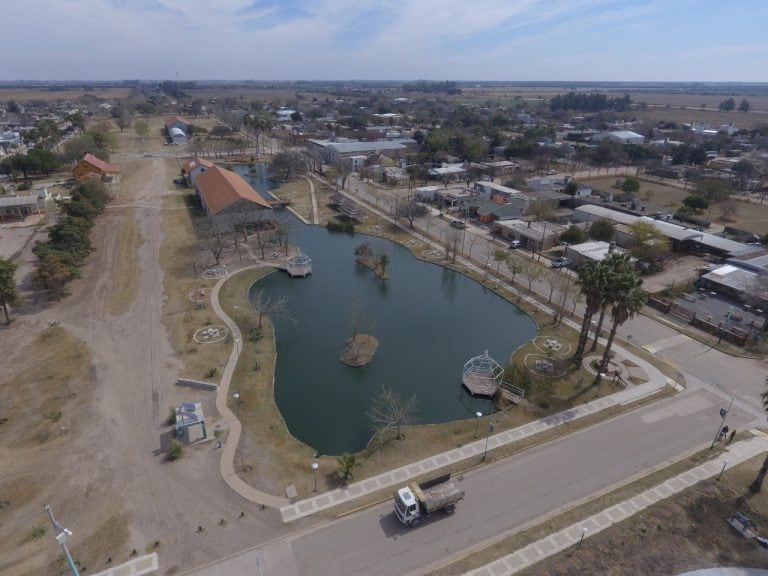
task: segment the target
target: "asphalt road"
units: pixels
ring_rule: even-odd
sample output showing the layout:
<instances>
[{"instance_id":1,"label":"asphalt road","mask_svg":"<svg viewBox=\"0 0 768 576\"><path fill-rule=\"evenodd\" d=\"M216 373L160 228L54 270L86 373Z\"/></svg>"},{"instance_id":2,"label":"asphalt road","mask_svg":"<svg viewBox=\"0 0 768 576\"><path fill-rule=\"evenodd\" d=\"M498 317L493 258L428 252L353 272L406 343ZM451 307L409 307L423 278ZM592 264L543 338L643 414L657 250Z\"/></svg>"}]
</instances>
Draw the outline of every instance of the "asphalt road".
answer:
<instances>
[{"instance_id":1,"label":"asphalt road","mask_svg":"<svg viewBox=\"0 0 768 576\"><path fill-rule=\"evenodd\" d=\"M419 574L444 562L451 556L461 557L474 546L500 536L656 466L667 462L695 448L709 445L719 425L719 409L725 405L722 396L702 388L632 412L468 474L460 482L468 494L451 517L437 514L415 529L404 528L393 516L389 502L342 520L332 522L220 561L189 573L198 576L243 575L247 574L312 576ZM755 417L735 407L727 419L732 428L744 429Z\"/></svg>"}]
</instances>

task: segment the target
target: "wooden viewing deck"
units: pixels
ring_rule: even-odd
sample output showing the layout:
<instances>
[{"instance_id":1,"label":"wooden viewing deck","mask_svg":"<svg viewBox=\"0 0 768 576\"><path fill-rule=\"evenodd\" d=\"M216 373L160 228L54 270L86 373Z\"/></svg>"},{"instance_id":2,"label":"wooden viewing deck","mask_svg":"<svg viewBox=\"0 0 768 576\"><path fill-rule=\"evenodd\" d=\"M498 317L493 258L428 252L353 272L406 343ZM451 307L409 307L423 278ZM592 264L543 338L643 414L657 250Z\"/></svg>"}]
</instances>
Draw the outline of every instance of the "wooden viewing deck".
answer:
<instances>
[{"instance_id":1,"label":"wooden viewing deck","mask_svg":"<svg viewBox=\"0 0 768 576\"><path fill-rule=\"evenodd\" d=\"M494 395L499 386L498 382L493 377L475 373L468 373L463 375L462 379L462 383L473 396L475 395L486 396L490 397Z\"/></svg>"}]
</instances>

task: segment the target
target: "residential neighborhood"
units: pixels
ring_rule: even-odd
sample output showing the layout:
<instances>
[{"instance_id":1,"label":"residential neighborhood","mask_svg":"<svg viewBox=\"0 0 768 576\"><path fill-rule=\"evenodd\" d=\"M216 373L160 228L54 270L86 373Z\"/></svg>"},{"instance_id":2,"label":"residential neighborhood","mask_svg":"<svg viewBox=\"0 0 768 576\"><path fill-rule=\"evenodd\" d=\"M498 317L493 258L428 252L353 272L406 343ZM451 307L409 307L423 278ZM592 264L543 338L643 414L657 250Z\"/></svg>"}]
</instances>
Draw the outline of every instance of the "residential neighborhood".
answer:
<instances>
[{"instance_id":1,"label":"residential neighborhood","mask_svg":"<svg viewBox=\"0 0 768 576\"><path fill-rule=\"evenodd\" d=\"M20 47L0 73L0 509L0 575L9 575L508 576L571 575L768 576L768 404L768 81L760 64L768 8L754 3L702 7L694 3L508 3L302 4L197 4L156 3L20 3L0 9L8 45Z\"/></svg>"}]
</instances>

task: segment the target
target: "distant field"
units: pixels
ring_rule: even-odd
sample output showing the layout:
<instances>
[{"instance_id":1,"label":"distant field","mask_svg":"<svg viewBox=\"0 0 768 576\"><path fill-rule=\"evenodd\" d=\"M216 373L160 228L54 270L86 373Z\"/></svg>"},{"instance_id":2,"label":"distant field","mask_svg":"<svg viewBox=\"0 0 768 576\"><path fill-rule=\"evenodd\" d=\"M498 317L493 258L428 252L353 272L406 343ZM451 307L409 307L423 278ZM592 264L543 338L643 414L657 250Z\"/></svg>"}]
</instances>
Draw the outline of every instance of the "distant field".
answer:
<instances>
[{"instance_id":1,"label":"distant field","mask_svg":"<svg viewBox=\"0 0 768 576\"><path fill-rule=\"evenodd\" d=\"M95 89L87 91L82 89L60 90L56 90L25 88L16 89L12 88L0 88L0 101L4 102L8 100L13 99L21 103L31 100L42 100L48 102L55 101L59 99L74 101L83 96L91 96L106 99L124 98L128 95L131 89L127 87L118 87L114 88Z\"/></svg>"},{"instance_id":2,"label":"distant field","mask_svg":"<svg viewBox=\"0 0 768 576\"><path fill-rule=\"evenodd\" d=\"M762 204L739 197L734 197L735 211L726 220L722 220L723 204L715 205L703 215L719 225L729 225L762 235L768 233L768 203ZM638 195L640 205L646 207L646 213L665 212L675 212L682 204L682 200L692 192L691 186L686 190L641 179L641 189ZM613 186L618 178L613 176L588 179L581 179L580 182L587 182L596 189L608 192L619 192ZM647 192L651 193L649 198Z\"/></svg>"}]
</instances>

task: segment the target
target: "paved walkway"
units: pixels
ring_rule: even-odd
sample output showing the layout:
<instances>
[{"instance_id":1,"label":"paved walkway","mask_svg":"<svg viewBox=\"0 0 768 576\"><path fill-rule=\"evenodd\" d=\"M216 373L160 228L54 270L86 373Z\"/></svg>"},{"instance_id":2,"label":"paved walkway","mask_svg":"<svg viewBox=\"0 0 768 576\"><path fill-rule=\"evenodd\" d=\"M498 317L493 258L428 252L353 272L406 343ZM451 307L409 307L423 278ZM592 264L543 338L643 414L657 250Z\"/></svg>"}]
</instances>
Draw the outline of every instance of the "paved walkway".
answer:
<instances>
[{"instance_id":1,"label":"paved walkway","mask_svg":"<svg viewBox=\"0 0 768 576\"><path fill-rule=\"evenodd\" d=\"M313 180L308 176L303 176L309 184L310 190L311 203L312 211L312 223L315 225L319 225L319 213L316 195Z\"/></svg>"},{"instance_id":2,"label":"paved walkway","mask_svg":"<svg viewBox=\"0 0 768 576\"><path fill-rule=\"evenodd\" d=\"M219 303L219 291L226 280L231 277L255 266L246 266L221 278L214 287L211 294L211 303L213 312L223 321L231 332L235 344L223 372L216 398L216 407L222 418L221 424L230 430L227 441L223 446L220 462L220 472L223 479L230 487L244 498L263 505L278 508L287 504L288 500L257 490L246 483L237 475L234 465L234 459L241 433L241 423L228 407L229 385L237 363L239 352L237 341L243 342L243 338L240 330L236 323L225 314Z\"/></svg>"},{"instance_id":3,"label":"paved walkway","mask_svg":"<svg viewBox=\"0 0 768 576\"><path fill-rule=\"evenodd\" d=\"M577 523L565 528L497 560L467 573L467 576L506 576L514 574L548 557L578 545L582 538L586 539L632 516L637 513L702 481L718 477L725 468L740 464L768 450L768 436L759 431L753 430L754 437L731 445L727 450L716 458L682 473L621 503L612 506ZM743 572L715 572L703 572L709 576L748 574Z\"/></svg>"},{"instance_id":4,"label":"paved walkway","mask_svg":"<svg viewBox=\"0 0 768 576\"><path fill-rule=\"evenodd\" d=\"M439 470L446 466L461 462L481 461L486 449L486 439L484 438L452 450L400 467L379 475L282 507L280 511L284 521L288 522L350 501L386 488L402 485L419 475ZM667 383L664 377L654 379L648 382L553 415L488 437L487 442L487 449L492 450L558 427L615 406L625 405L659 390Z\"/></svg>"}]
</instances>

